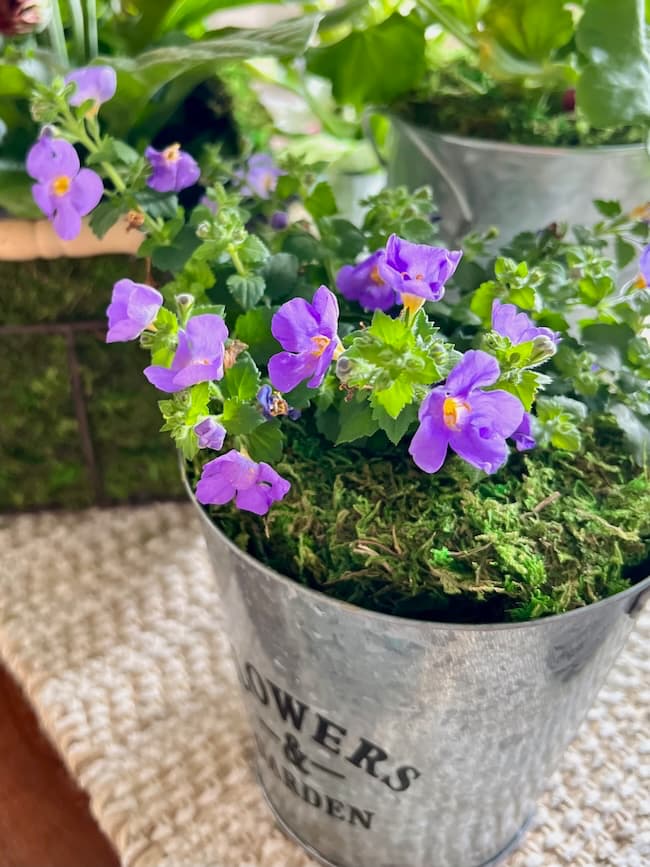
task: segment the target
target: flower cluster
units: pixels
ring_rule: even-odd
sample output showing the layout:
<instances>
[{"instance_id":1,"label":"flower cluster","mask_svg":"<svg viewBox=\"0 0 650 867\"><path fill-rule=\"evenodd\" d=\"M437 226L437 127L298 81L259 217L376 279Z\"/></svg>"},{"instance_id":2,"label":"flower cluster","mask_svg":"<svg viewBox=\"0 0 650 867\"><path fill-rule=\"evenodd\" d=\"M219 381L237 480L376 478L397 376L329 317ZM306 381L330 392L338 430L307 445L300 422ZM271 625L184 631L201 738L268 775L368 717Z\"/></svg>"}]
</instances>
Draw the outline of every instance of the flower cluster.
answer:
<instances>
[{"instance_id":1,"label":"flower cluster","mask_svg":"<svg viewBox=\"0 0 650 867\"><path fill-rule=\"evenodd\" d=\"M408 451L417 467L429 474L441 471L448 459L490 475L503 468L510 454L538 447L579 451L585 419L603 413L618 425L639 464L646 460L650 441L647 405L650 347L643 335L650 312L650 245L639 252L639 274L619 292L602 251L611 235L629 263L650 229L618 212L595 231L586 256L584 227L577 248L552 233L524 236L516 243L533 245L516 261L501 256L471 291L465 288L477 270L477 240L466 246L467 271L461 252L438 246L428 191L386 190L373 198L360 229L338 215L332 191L312 168L289 156L279 166L269 155L257 154L233 165L211 152L199 164L177 144L138 153L101 135L97 110L115 93L115 75L106 67L77 70L47 92L53 107L27 161L37 202L62 237L73 238L89 213L91 227L100 233L121 218L143 235L139 254L150 259L152 279L142 284L126 277L116 282L108 311L107 343L137 340L152 355L143 375L159 391L164 427L200 476L195 492L201 504L234 505L262 516L289 492L291 483L281 476L284 446L298 431L361 448ZM199 182L206 185L188 219L175 193ZM75 145L82 145L93 168L82 168ZM294 201L303 203L299 217L290 218ZM152 285L164 273L172 276L163 286ZM529 270L527 256L539 264Z\"/></svg>"}]
</instances>

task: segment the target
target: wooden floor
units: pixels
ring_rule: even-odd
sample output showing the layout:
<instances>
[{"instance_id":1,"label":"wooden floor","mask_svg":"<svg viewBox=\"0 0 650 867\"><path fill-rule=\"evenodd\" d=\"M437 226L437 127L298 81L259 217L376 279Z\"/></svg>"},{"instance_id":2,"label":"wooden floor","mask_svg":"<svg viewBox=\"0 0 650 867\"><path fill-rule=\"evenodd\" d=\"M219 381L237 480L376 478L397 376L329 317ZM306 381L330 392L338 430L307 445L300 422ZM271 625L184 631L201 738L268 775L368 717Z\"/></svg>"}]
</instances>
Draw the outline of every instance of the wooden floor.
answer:
<instances>
[{"instance_id":1,"label":"wooden floor","mask_svg":"<svg viewBox=\"0 0 650 867\"><path fill-rule=\"evenodd\" d=\"M25 701L20 689L0 665L0 867L119 867L117 856L90 814L86 797L72 781L57 755L41 732L31 709Z\"/></svg>"}]
</instances>

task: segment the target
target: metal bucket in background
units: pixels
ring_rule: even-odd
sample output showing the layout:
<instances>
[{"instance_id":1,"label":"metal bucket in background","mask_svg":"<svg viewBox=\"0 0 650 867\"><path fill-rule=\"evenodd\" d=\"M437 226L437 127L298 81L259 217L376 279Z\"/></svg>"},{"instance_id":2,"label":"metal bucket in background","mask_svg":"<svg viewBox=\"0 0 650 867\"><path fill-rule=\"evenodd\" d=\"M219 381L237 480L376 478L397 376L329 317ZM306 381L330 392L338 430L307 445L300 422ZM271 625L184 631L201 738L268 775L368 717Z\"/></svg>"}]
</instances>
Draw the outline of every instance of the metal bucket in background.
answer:
<instances>
[{"instance_id":1,"label":"metal bucket in background","mask_svg":"<svg viewBox=\"0 0 650 867\"><path fill-rule=\"evenodd\" d=\"M531 146L476 139L433 132L390 116L391 129L388 146L388 185L403 184L412 189L427 184L432 185L441 218L441 230L446 241L456 245L468 231L482 231L494 226L500 228L500 241L506 243L517 233L527 230L535 231L552 222L567 222L571 224L591 224L599 217L592 203L594 199L616 199L628 211L650 199L650 158L644 144L585 148Z\"/></svg>"},{"instance_id":2,"label":"metal bucket in background","mask_svg":"<svg viewBox=\"0 0 650 867\"><path fill-rule=\"evenodd\" d=\"M471 626L417 621L375 613L346 604L296 584L243 553L218 530L195 500L219 587L231 642L256 743L258 776L269 804L283 828L321 862L338 867L470 867L495 863L517 843L547 780L587 712L628 635L650 585L650 578L605 601L559 616L518 624Z\"/></svg>"}]
</instances>

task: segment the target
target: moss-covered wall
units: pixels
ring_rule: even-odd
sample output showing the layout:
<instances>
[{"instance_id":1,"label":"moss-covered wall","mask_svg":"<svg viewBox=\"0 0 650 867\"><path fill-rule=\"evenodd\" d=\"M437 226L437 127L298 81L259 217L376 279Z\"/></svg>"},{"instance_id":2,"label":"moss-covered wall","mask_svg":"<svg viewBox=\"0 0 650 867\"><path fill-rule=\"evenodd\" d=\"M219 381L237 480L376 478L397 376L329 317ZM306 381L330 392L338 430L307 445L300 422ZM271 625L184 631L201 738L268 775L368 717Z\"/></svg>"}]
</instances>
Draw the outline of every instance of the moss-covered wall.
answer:
<instances>
[{"instance_id":1,"label":"moss-covered wall","mask_svg":"<svg viewBox=\"0 0 650 867\"><path fill-rule=\"evenodd\" d=\"M113 283L123 275L142 280L144 263L122 257L102 257L85 260L38 261L0 264L0 510L36 508L49 505L71 507L181 495L175 453L167 439L157 433L161 423L154 392L140 372L147 359L136 345L105 345L103 322ZM95 466L92 471L79 426L79 408L75 404L70 366L76 363ZM64 326L52 334L50 325Z\"/></svg>"}]
</instances>

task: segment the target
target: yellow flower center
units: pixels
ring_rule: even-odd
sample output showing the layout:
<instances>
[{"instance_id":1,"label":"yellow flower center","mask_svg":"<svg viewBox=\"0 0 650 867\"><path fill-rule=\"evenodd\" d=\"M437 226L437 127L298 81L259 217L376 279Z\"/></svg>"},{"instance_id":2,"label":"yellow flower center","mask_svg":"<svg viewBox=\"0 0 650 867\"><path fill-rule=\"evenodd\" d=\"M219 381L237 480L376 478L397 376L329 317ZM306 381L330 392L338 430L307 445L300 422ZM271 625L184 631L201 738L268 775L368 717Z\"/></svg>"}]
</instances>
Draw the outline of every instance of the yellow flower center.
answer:
<instances>
[{"instance_id":1,"label":"yellow flower center","mask_svg":"<svg viewBox=\"0 0 650 867\"><path fill-rule=\"evenodd\" d=\"M314 343L315 348L313 349L311 354L316 357L320 357L324 352L329 345L331 341L328 337L322 335L318 335L311 338L313 345Z\"/></svg>"},{"instance_id":2,"label":"yellow flower center","mask_svg":"<svg viewBox=\"0 0 650 867\"><path fill-rule=\"evenodd\" d=\"M402 302L406 310L412 315L418 312L425 302L423 297L407 293L402 293Z\"/></svg>"},{"instance_id":3,"label":"yellow flower center","mask_svg":"<svg viewBox=\"0 0 650 867\"><path fill-rule=\"evenodd\" d=\"M379 273L378 267L375 265L372 269L370 273L370 279L377 285L384 285L385 281L381 277Z\"/></svg>"},{"instance_id":4,"label":"yellow flower center","mask_svg":"<svg viewBox=\"0 0 650 867\"><path fill-rule=\"evenodd\" d=\"M650 201L639 206L634 208L630 213L630 218L634 220L645 221L650 220Z\"/></svg>"},{"instance_id":5,"label":"yellow flower center","mask_svg":"<svg viewBox=\"0 0 650 867\"><path fill-rule=\"evenodd\" d=\"M62 175L55 178L52 182L52 192L57 196L63 196L69 191L71 184L70 176Z\"/></svg>"},{"instance_id":6,"label":"yellow flower center","mask_svg":"<svg viewBox=\"0 0 650 867\"><path fill-rule=\"evenodd\" d=\"M180 156L181 145L178 143L174 143L163 150L163 155L164 159L168 162L175 162L179 160Z\"/></svg>"},{"instance_id":7,"label":"yellow flower center","mask_svg":"<svg viewBox=\"0 0 650 867\"><path fill-rule=\"evenodd\" d=\"M465 419L471 408L468 402L454 397L446 397L443 404L443 419L446 426L450 429L455 431L460 430L460 423Z\"/></svg>"},{"instance_id":8,"label":"yellow flower center","mask_svg":"<svg viewBox=\"0 0 650 867\"><path fill-rule=\"evenodd\" d=\"M639 274L634 283L634 288L640 289L647 288L648 284L643 275Z\"/></svg>"}]
</instances>

